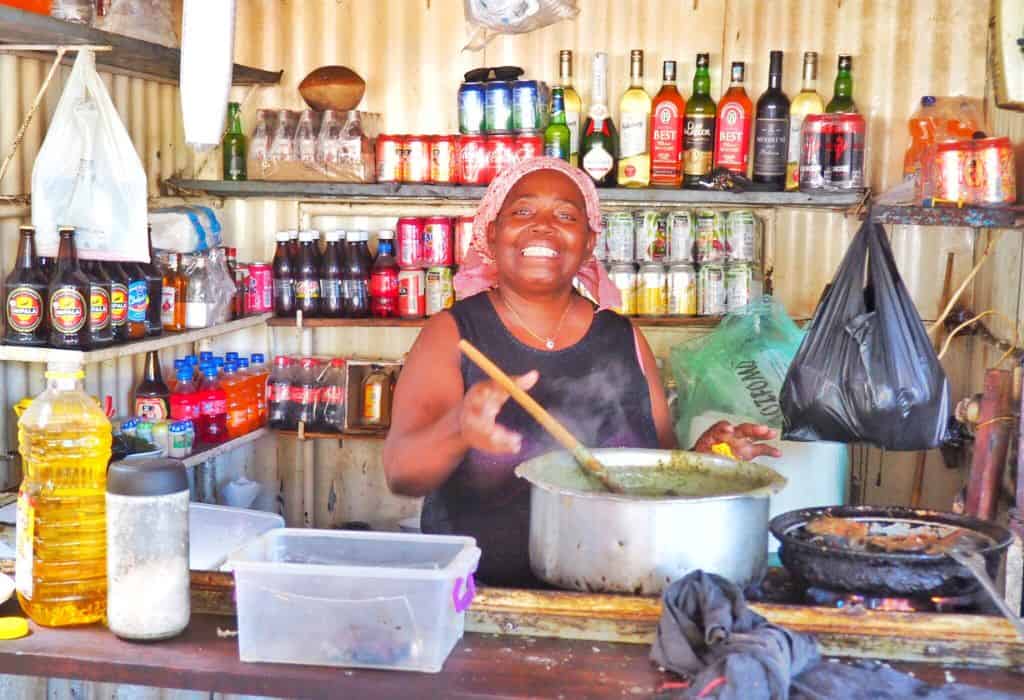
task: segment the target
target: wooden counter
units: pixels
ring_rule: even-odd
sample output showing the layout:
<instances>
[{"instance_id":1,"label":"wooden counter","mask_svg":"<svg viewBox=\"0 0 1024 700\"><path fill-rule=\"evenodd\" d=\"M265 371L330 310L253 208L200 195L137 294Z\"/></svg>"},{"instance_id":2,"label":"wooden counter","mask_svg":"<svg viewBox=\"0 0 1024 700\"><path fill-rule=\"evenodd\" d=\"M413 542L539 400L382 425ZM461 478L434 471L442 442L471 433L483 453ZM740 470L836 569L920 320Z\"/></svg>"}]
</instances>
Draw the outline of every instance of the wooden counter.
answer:
<instances>
[{"instance_id":1,"label":"wooden counter","mask_svg":"<svg viewBox=\"0 0 1024 700\"><path fill-rule=\"evenodd\" d=\"M186 634L167 642L143 644L120 641L102 627L50 629L33 626L33 633L25 639L0 642L0 673L279 697L356 697L360 698L427 697L491 698L534 697L648 697L665 683L676 683L676 678L658 671L648 662L646 645L508 636L468 634L451 654L441 674L426 674L268 664L245 664L238 659L236 638L218 637L218 630L236 630L233 617L194 615ZM1024 688L1024 674L1003 670L952 669L957 681L994 689L1010 690ZM936 684L945 683L946 669L935 665L893 664L901 669L913 671L918 678ZM0 608L0 615L20 614L13 601Z\"/></svg>"}]
</instances>

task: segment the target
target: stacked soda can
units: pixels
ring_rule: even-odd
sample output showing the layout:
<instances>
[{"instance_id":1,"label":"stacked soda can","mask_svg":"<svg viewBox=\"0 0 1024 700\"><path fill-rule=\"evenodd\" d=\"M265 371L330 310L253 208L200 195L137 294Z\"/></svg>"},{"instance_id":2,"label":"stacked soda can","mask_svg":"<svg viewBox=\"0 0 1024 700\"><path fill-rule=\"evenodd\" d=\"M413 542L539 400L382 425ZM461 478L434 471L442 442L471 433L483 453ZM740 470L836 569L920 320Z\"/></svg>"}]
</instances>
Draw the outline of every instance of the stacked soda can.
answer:
<instances>
[{"instance_id":1,"label":"stacked soda can","mask_svg":"<svg viewBox=\"0 0 1024 700\"><path fill-rule=\"evenodd\" d=\"M529 131L524 133L445 135L380 135L376 143L377 182L398 183L483 186L489 184L494 177L524 160L543 155L543 133Z\"/></svg>"},{"instance_id":2,"label":"stacked soda can","mask_svg":"<svg viewBox=\"0 0 1024 700\"><path fill-rule=\"evenodd\" d=\"M396 227L396 254L399 266L399 315L404 318L419 318L433 315L452 306L454 302L453 274L455 265L461 264L467 250L472 233L472 217L467 216L454 218L438 216L434 217L403 217L398 219Z\"/></svg>"},{"instance_id":3,"label":"stacked soda can","mask_svg":"<svg viewBox=\"0 0 1024 700\"><path fill-rule=\"evenodd\" d=\"M594 253L606 264L610 277L622 294L622 305L616 310L625 315L656 316L716 316L744 306L762 293L763 283L760 269L762 232L759 220L750 210L736 210L725 213L713 210L675 210L667 212L646 210L606 212L602 218L604 225Z\"/></svg>"}]
</instances>

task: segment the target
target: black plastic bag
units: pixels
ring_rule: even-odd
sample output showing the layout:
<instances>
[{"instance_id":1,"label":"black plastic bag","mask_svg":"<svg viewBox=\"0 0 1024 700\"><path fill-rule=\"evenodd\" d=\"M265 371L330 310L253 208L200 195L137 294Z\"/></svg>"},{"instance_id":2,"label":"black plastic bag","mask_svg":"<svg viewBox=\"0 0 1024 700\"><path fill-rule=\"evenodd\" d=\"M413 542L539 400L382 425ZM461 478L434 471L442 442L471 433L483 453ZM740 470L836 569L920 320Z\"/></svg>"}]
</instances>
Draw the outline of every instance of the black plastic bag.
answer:
<instances>
[{"instance_id":1,"label":"black plastic bag","mask_svg":"<svg viewBox=\"0 0 1024 700\"><path fill-rule=\"evenodd\" d=\"M786 439L809 441L861 442L892 450L921 450L939 446L945 433L950 404L948 380L913 303L898 273L885 232L880 225L871 223L870 215L856 236L820 304L784 381L780 398Z\"/></svg>"}]
</instances>

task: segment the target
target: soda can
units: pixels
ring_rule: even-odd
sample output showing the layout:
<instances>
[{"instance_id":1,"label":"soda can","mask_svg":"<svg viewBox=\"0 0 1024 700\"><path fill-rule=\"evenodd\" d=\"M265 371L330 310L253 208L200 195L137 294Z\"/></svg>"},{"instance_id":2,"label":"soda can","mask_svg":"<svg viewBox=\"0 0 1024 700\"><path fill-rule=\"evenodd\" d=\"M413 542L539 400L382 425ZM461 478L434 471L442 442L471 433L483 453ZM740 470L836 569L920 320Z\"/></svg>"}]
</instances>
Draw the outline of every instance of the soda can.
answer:
<instances>
[{"instance_id":1,"label":"soda can","mask_svg":"<svg viewBox=\"0 0 1024 700\"><path fill-rule=\"evenodd\" d=\"M271 264L254 262L249 264L249 271L246 288L246 308L248 313L261 313L273 310L273 277Z\"/></svg>"},{"instance_id":2,"label":"soda can","mask_svg":"<svg viewBox=\"0 0 1024 700\"><path fill-rule=\"evenodd\" d=\"M451 268L443 266L430 267L426 272L425 287L425 312L428 317L451 307L454 303L453 274Z\"/></svg>"},{"instance_id":3,"label":"soda can","mask_svg":"<svg viewBox=\"0 0 1024 700\"><path fill-rule=\"evenodd\" d=\"M423 266L423 235L424 223L422 219L413 217L403 217L398 219L396 226L396 256L399 267L403 269L419 268Z\"/></svg>"},{"instance_id":4,"label":"soda can","mask_svg":"<svg viewBox=\"0 0 1024 700\"><path fill-rule=\"evenodd\" d=\"M461 134L483 134L485 125L485 95L484 84L479 82L468 82L461 85L458 92L459 129Z\"/></svg>"},{"instance_id":5,"label":"soda can","mask_svg":"<svg viewBox=\"0 0 1024 700\"><path fill-rule=\"evenodd\" d=\"M459 140L457 178L462 185L487 185L492 178L485 138L481 136L461 136Z\"/></svg>"},{"instance_id":6,"label":"soda can","mask_svg":"<svg viewBox=\"0 0 1024 700\"><path fill-rule=\"evenodd\" d=\"M458 180L457 153L456 140L455 136L434 136L430 142L430 182L436 184L456 184Z\"/></svg>"},{"instance_id":7,"label":"soda can","mask_svg":"<svg viewBox=\"0 0 1024 700\"><path fill-rule=\"evenodd\" d=\"M398 313L401 318L421 318L426 315L425 287L426 281L426 273L421 269L401 269L398 276Z\"/></svg>"},{"instance_id":8,"label":"soda can","mask_svg":"<svg viewBox=\"0 0 1024 700\"><path fill-rule=\"evenodd\" d=\"M699 308L697 273L695 267L689 263L676 263L669 268L667 277L668 299L667 314L677 316L693 316L697 315Z\"/></svg>"},{"instance_id":9,"label":"soda can","mask_svg":"<svg viewBox=\"0 0 1024 700\"><path fill-rule=\"evenodd\" d=\"M699 315L706 316L717 316L726 313L726 298L724 274L724 267L719 264L705 264L700 267L698 281Z\"/></svg>"},{"instance_id":10,"label":"soda can","mask_svg":"<svg viewBox=\"0 0 1024 700\"><path fill-rule=\"evenodd\" d=\"M825 170L827 155L826 142L827 114L815 114L806 116L801 132L801 146L799 166L799 190L807 192L822 191L825 187Z\"/></svg>"},{"instance_id":11,"label":"soda can","mask_svg":"<svg viewBox=\"0 0 1024 700\"><path fill-rule=\"evenodd\" d=\"M620 263L609 266L609 277L621 294L621 305L612 309L620 314L629 316L637 314L637 274L633 263Z\"/></svg>"},{"instance_id":12,"label":"soda can","mask_svg":"<svg viewBox=\"0 0 1024 700\"><path fill-rule=\"evenodd\" d=\"M376 145L377 182L401 182L403 177L403 149L401 137L392 135L382 135L378 137Z\"/></svg>"},{"instance_id":13,"label":"soda can","mask_svg":"<svg viewBox=\"0 0 1024 700\"><path fill-rule=\"evenodd\" d=\"M760 251L759 236L759 222L751 210L734 210L727 214L725 249L729 260L735 262L754 262L758 260Z\"/></svg>"},{"instance_id":14,"label":"soda can","mask_svg":"<svg viewBox=\"0 0 1024 700\"><path fill-rule=\"evenodd\" d=\"M601 228L597 235L593 254L596 260L600 262L604 262L608 260L607 236L608 230L608 213L601 212Z\"/></svg>"},{"instance_id":15,"label":"soda can","mask_svg":"<svg viewBox=\"0 0 1024 700\"><path fill-rule=\"evenodd\" d=\"M733 312L749 304L754 300L761 296L763 288L763 282L759 272L754 264L745 262L737 262L725 266L724 273L724 280L727 311Z\"/></svg>"},{"instance_id":16,"label":"soda can","mask_svg":"<svg viewBox=\"0 0 1024 700\"><path fill-rule=\"evenodd\" d=\"M722 262L725 258L725 250L723 230L721 215L717 211L711 210L697 210L695 217L695 233L698 261L702 264L713 262Z\"/></svg>"},{"instance_id":17,"label":"soda can","mask_svg":"<svg viewBox=\"0 0 1024 700\"><path fill-rule=\"evenodd\" d=\"M423 220L422 251L422 264L427 267L454 265L452 220L448 217L439 217L430 217Z\"/></svg>"},{"instance_id":18,"label":"soda can","mask_svg":"<svg viewBox=\"0 0 1024 700\"><path fill-rule=\"evenodd\" d=\"M492 178L514 167L517 161L517 155L514 136L508 135L499 135L487 137L487 148L490 171Z\"/></svg>"},{"instance_id":19,"label":"soda can","mask_svg":"<svg viewBox=\"0 0 1024 700\"><path fill-rule=\"evenodd\" d=\"M663 316L667 314L668 307L667 290L667 276L665 267L660 263L648 263L641 266L637 278L637 311L639 315L650 316Z\"/></svg>"},{"instance_id":20,"label":"soda can","mask_svg":"<svg viewBox=\"0 0 1024 700\"><path fill-rule=\"evenodd\" d=\"M634 226L635 236L635 260L640 263L655 262L661 262L665 257L666 247L665 218L658 210L642 210L634 214L635 222Z\"/></svg>"},{"instance_id":21,"label":"soda can","mask_svg":"<svg viewBox=\"0 0 1024 700\"><path fill-rule=\"evenodd\" d=\"M403 182L414 183L426 183L430 177L430 136L409 136L405 138L403 148Z\"/></svg>"},{"instance_id":22,"label":"soda can","mask_svg":"<svg viewBox=\"0 0 1024 700\"><path fill-rule=\"evenodd\" d=\"M542 128L540 118L540 100L538 84L536 80L519 80L512 83L512 127L515 132L534 131Z\"/></svg>"},{"instance_id":23,"label":"soda can","mask_svg":"<svg viewBox=\"0 0 1024 700\"><path fill-rule=\"evenodd\" d=\"M826 131L826 142L828 158L824 174L827 189L833 191L844 191L864 187L865 127L865 120L860 114L845 114L831 115L831 128Z\"/></svg>"},{"instance_id":24,"label":"soda can","mask_svg":"<svg viewBox=\"0 0 1024 700\"><path fill-rule=\"evenodd\" d=\"M967 180L972 200L980 205L992 205L1011 204L1016 201L1016 179L1015 158L1012 144L1006 136L973 140L974 158L968 165L966 180Z\"/></svg>"},{"instance_id":25,"label":"soda can","mask_svg":"<svg viewBox=\"0 0 1024 700\"><path fill-rule=\"evenodd\" d=\"M455 234L454 263L460 266L465 259L468 252L473 233L473 225L474 217L470 216L460 216L455 221Z\"/></svg>"},{"instance_id":26,"label":"soda can","mask_svg":"<svg viewBox=\"0 0 1024 700\"><path fill-rule=\"evenodd\" d=\"M517 162L521 162L544 154L543 134L539 132L525 132L517 135L515 139L516 154Z\"/></svg>"},{"instance_id":27,"label":"soda can","mask_svg":"<svg viewBox=\"0 0 1024 700\"><path fill-rule=\"evenodd\" d=\"M635 223L634 218L629 212L613 212L608 214L606 242L608 260L613 263L633 263L635 256L634 250L635 234Z\"/></svg>"},{"instance_id":28,"label":"soda can","mask_svg":"<svg viewBox=\"0 0 1024 700\"><path fill-rule=\"evenodd\" d=\"M962 142L946 142L938 144L935 148L934 163L931 168L933 187L932 195L935 199L951 202L966 202L969 197L969 189L964 177L969 156L968 145Z\"/></svg>"},{"instance_id":29,"label":"soda can","mask_svg":"<svg viewBox=\"0 0 1024 700\"><path fill-rule=\"evenodd\" d=\"M671 262L685 262L689 263L694 261L695 232L692 212L685 210L670 212L666 217L667 259Z\"/></svg>"},{"instance_id":30,"label":"soda can","mask_svg":"<svg viewBox=\"0 0 1024 700\"><path fill-rule=\"evenodd\" d=\"M513 121L512 88L510 83L503 81L490 81L485 84L485 106L484 129L486 133L490 134L511 132L513 128Z\"/></svg>"}]
</instances>

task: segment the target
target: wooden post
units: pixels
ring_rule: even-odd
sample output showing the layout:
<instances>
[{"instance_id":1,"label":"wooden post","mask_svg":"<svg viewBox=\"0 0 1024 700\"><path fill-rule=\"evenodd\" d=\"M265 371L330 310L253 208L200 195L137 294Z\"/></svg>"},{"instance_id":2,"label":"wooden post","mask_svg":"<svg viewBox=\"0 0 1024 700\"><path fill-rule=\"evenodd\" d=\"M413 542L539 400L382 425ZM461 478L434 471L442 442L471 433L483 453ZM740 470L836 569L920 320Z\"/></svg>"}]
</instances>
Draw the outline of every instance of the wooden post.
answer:
<instances>
[{"instance_id":1,"label":"wooden post","mask_svg":"<svg viewBox=\"0 0 1024 700\"><path fill-rule=\"evenodd\" d=\"M1004 370L991 369L986 371L977 432L975 436L975 445L967 493L966 513L989 521L995 514L1001 479L1007 455L1012 422L1012 372Z\"/></svg>"}]
</instances>

